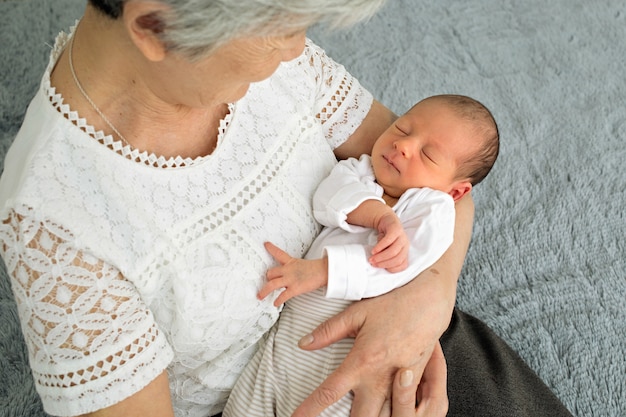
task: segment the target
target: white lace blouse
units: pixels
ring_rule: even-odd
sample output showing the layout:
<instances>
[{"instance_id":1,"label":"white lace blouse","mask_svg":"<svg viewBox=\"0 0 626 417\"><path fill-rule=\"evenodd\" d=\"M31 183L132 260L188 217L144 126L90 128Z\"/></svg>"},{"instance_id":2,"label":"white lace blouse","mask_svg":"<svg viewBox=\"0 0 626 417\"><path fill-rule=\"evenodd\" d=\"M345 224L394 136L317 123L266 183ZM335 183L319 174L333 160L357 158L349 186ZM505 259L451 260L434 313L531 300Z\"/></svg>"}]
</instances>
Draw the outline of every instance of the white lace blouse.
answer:
<instances>
[{"instance_id":1,"label":"white lace blouse","mask_svg":"<svg viewBox=\"0 0 626 417\"><path fill-rule=\"evenodd\" d=\"M47 412L54 415L77 415L106 407L136 393L167 368L176 416L207 416L221 411L231 387L256 348L256 343L279 316L270 299L259 301L255 296L272 261L261 244L268 239L296 256L303 255L320 229L312 214L311 197L319 181L326 176L335 163L333 148L345 141L367 114L373 98L352 77L309 41L302 57L282 65L270 79L253 85L245 97L230 106L230 113L222 124L217 147L211 155L194 159L166 159L129 148L95 130L70 109L50 85L50 72L69 38L63 32L58 38L38 92L29 107L23 126L9 151L0 183L0 251L10 274L36 386Z\"/></svg>"}]
</instances>

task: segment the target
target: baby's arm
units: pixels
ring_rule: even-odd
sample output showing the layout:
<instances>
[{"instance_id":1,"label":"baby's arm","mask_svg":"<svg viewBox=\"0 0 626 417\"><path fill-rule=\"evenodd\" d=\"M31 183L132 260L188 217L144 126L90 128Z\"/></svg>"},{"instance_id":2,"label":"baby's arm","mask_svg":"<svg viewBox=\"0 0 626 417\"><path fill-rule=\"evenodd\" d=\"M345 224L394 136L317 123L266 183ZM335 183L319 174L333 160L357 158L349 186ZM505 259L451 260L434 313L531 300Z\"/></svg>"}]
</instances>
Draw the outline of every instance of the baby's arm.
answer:
<instances>
[{"instance_id":1,"label":"baby's arm","mask_svg":"<svg viewBox=\"0 0 626 417\"><path fill-rule=\"evenodd\" d=\"M413 189L408 191L407 197L398 204L398 209L405 221L404 225L410 246L408 268L396 273L390 273L367 262L368 255L363 244L351 244L324 246L326 256L320 259L310 260L294 258L269 242L264 245L269 252L281 265L268 270L267 277L268 281L258 294L259 299L263 299L273 291L282 288L286 288L273 303L277 306L297 295L327 286L326 297L353 300L371 297L383 294L405 284L433 263L442 255L452 242L454 227L454 203L450 196L444 193L426 189Z\"/></svg>"},{"instance_id":2,"label":"baby's arm","mask_svg":"<svg viewBox=\"0 0 626 417\"><path fill-rule=\"evenodd\" d=\"M407 283L437 260L446 250L452 242L454 229L454 203L451 197L444 193L424 188L408 190L396 205L396 211L401 218L410 243L408 268L396 273L390 273L383 269L374 267L367 262L369 252L364 245L352 244L323 246L328 259L329 273L326 293L326 297L353 300L378 296Z\"/></svg>"},{"instance_id":3,"label":"baby's arm","mask_svg":"<svg viewBox=\"0 0 626 417\"><path fill-rule=\"evenodd\" d=\"M375 181L369 157L364 156L357 160L353 158L339 162L331 172L329 176L320 183L314 196L313 202L315 218L322 224L329 227L339 227L349 232L358 231L352 226L358 226L376 229L379 233L379 241L372 251L369 261L373 266L385 268L390 272L397 272L406 268L409 243L401 223L393 211L382 198L383 190Z\"/></svg>"},{"instance_id":4,"label":"baby's arm","mask_svg":"<svg viewBox=\"0 0 626 417\"><path fill-rule=\"evenodd\" d=\"M374 229L378 231L378 242L373 248L369 260L370 264L375 267L383 268L392 273L399 272L407 268L408 264L408 255L410 243L401 221L391 207L381 201L371 199L365 201L347 215L347 223Z\"/></svg>"},{"instance_id":5,"label":"baby's arm","mask_svg":"<svg viewBox=\"0 0 626 417\"><path fill-rule=\"evenodd\" d=\"M277 298L274 302L275 307L284 303L292 297L320 288L326 285L328 281L328 260L326 257L313 260L294 258L270 242L265 242L265 248L281 265L270 269L266 273L267 281L258 294L258 299L263 299L273 291L282 288L286 288Z\"/></svg>"}]
</instances>

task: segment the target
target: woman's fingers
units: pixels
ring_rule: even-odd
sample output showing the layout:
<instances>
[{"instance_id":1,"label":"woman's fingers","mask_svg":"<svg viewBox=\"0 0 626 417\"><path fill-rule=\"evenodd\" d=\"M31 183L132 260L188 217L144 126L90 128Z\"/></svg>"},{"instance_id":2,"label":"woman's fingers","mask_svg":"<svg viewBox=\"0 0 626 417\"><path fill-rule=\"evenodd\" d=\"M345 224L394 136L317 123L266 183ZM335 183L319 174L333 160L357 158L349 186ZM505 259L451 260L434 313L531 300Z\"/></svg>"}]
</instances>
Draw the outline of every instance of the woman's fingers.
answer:
<instances>
[{"instance_id":1,"label":"woman's fingers","mask_svg":"<svg viewBox=\"0 0 626 417\"><path fill-rule=\"evenodd\" d=\"M411 369L404 368L397 371L394 381L391 406L391 417L415 417L416 413L416 395L418 383L415 374Z\"/></svg>"},{"instance_id":2,"label":"woman's fingers","mask_svg":"<svg viewBox=\"0 0 626 417\"><path fill-rule=\"evenodd\" d=\"M429 360L425 367L419 384L414 371L409 368L400 369L396 374L393 387L391 406L391 417L445 417L448 409L448 401L446 387L447 372L445 359L440 344L437 343Z\"/></svg>"},{"instance_id":3,"label":"woman's fingers","mask_svg":"<svg viewBox=\"0 0 626 417\"><path fill-rule=\"evenodd\" d=\"M448 410L447 381L447 370L446 363L441 346L437 342L429 361L424 369L417 396L418 406L416 417L442 417L446 416Z\"/></svg>"},{"instance_id":4,"label":"woman's fingers","mask_svg":"<svg viewBox=\"0 0 626 417\"><path fill-rule=\"evenodd\" d=\"M350 306L346 310L332 317L319 325L309 334L304 336L299 342L299 347L306 350L316 350L330 345L335 342L347 337L355 337L365 317L360 320L360 315L349 313L355 311Z\"/></svg>"},{"instance_id":5,"label":"woman's fingers","mask_svg":"<svg viewBox=\"0 0 626 417\"><path fill-rule=\"evenodd\" d=\"M358 384L360 372L357 365L352 365L352 361L345 361L306 399L294 412L293 417L311 417L318 416L321 412L344 396ZM335 342L347 337L354 337L359 329L359 315L347 313L353 310L350 308L324 322L311 332L300 340L299 347L306 350L316 350L330 345Z\"/></svg>"},{"instance_id":6,"label":"woman's fingers","mask_svg":"<svg viewBox=\"0 0 626 417\"><path fill-rule=\"evenodd\" d=\"M299 344L301 348L308 350L320 349L346 337L355 337L354 345L342 364L298 409L294 416L302 417L317 416L326 407L350 391L354 392L353 408L365 410L363 416L378 416L387 398L397 401L394 412L414 416L422 409L415 410L415 404L417 380L421 380L427 362L432 361L432 351L438 340L431 335L437 334L440 324L437 315L432 315L433 311L424 311L431 297L414 289L410 283L385 295L351 304L347 309L318 326L312 333L302 338ZM446 409L436 404L445 404L445 362L435 356L430 368L429 377L425 379L420 404L426 414L432 409ZM399 368L413 371L413 387L391 392L394 388L395 374ZM403 297L404 291L412 296ZM430 384L439 388L428 388ZM416 303L416 298L424 301ZM418 334L415 328L422 329ZM415 279L412 283L421 283ZM402 414L391 414L396 417ZM440 415L438 410L435 416ZM441 394L443 389L443 402Z\"/></svg>"},{"instance_id":7,"label":"woman's fingers","mask_svg":"<svg viewBox=\"0 0 626 417\"><path fill-rule=\"evenodd\" d=\"M389 397L389 386L392 382L387 380L387 387L382 387L376 384L376 381L371 381L370 385L365 384L363 380L361 385L365 385L361 388L354 389L354 399L352 405L350 417L379 417L383 412L384 414L385 407L389 408L388 395Z\"/></svg>"},{"instance_id":8,"label":"woman's fingers","mask_svg":"<svg viewBox=\"0 0 626 417\"><path fill-rule=\"evenodd\" d=\"M339 371L343 366L333 373L314 391L303 402L293 413L291 417L315 417L331 405L347 394L356 383L352 378L357 372L347 372Z\"/></svg>"}]
</instances>

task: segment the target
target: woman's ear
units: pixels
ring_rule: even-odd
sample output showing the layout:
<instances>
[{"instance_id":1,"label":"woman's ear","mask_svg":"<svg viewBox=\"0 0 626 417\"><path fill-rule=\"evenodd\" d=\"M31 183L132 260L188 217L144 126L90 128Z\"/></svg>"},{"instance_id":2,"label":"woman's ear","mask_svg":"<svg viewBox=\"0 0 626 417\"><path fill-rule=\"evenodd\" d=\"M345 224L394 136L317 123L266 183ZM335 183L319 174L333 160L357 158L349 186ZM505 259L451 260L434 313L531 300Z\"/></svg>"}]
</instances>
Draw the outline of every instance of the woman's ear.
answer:
<instances>
[{"instance_id":1,"label":"woman's ear","mask_svg":"<svg viewBox=\"0 0 626 417\"><path fill-rule=\"evenodd\" d=\"M164 23L162 19L163 14L167 10L167 6L155 2L143 1L133 1L125 3L122 17L126 28L133 42L147 59L155 62L163 60L166 54L167 49L160 36L164 29Z\"/></svg>"},{"instance_id":2,"label":"woman's ear","mask_svg":"<svg viewBox=\"0 0 626 417\"><path fill-rule=\"evenodd\" d=\"M467 181L461 181L454 184L451 189L448 193L454 200L456 202L471 191L472 187L471 182Z\"/></svg>"}]
</instances>

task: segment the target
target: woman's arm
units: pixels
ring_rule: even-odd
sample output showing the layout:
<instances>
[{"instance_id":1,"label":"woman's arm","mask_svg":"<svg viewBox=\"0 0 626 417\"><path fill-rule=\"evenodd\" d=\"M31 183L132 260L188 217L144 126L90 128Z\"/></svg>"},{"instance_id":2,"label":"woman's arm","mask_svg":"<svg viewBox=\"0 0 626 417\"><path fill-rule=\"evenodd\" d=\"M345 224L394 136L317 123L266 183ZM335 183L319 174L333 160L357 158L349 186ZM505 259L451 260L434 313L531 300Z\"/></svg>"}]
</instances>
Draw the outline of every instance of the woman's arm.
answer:
<instances>
[{"instance_id":1,"label":"woman's arm","mask_svg":"<svg viewBox=\"0 0 626 417\"><path fill-rule=\"evenodd\" d=\"M352 389L354 393L353 415L361 417L377 417L384 402L389 396L393 379L398 368L412 369L415 378L419 380L438 340L449 324L456 297L456 287L471 236L474 208L471 196L467 195L456 203L455 239L452 245L436 263L406 285L382 296L354 303L343 312L320 325L312 334L304 337L300 347L309 350L319 349L345 337L355 337L355 344L341 366L303 402L293 415L300 417L315 416Z\"/></svg>"},{"instance_id":2,"label":"woman's arm","mask_svg":"<svg viewBox=\"0 0 626 417\"><path fill-rule=\"evenodd\" d=\"M114 405L98 411L84 415L84 417L105 417L128 416L174 417L174 413L172 407L167 372L165 371L140 391L120 402Z\"/></svg>"},{"instance_id":3,"label":"woman's arm","mask_svg":"<svg viewBox=\"0 0 626 417\"><path fill-rule=\"evenodd\" d=\"M86 253L74 246L76 239L59 225L13 212L0 225L0 251L6 252L8 247L13 248L7 265L30 354L30 365L37 376L35 382L43 386L41 397L46 410L58 415L74 415L88 410L101 409L92 415L100 416L117 415L151 415L159 417L173 416L167 376L164 370L174 354L134 286L113 266Z\"/></svg>"}]
</instances>

